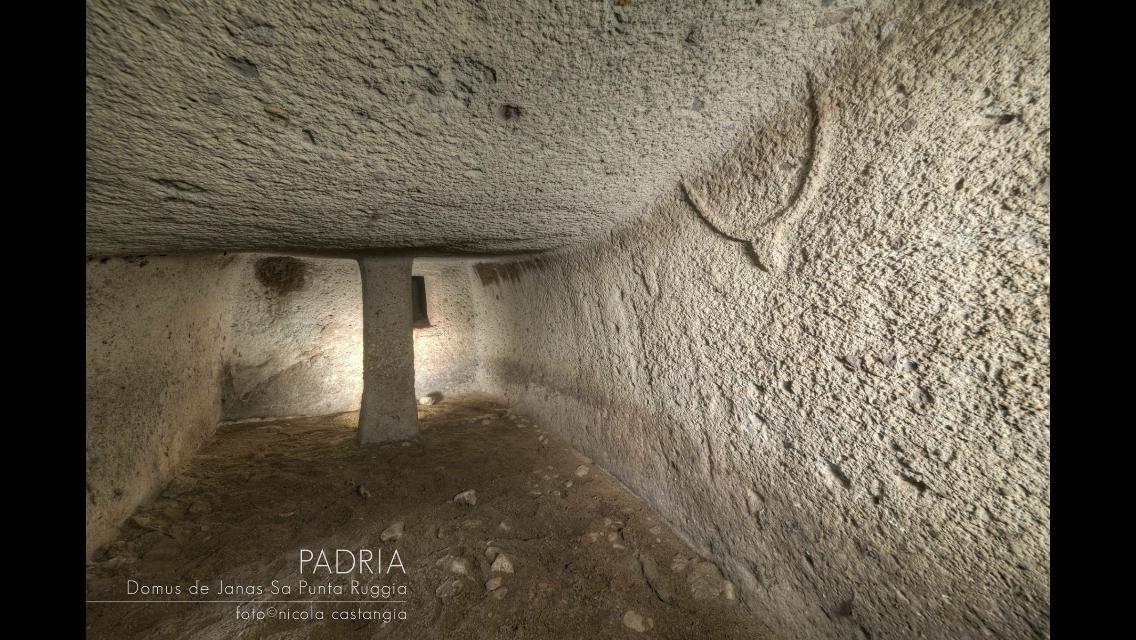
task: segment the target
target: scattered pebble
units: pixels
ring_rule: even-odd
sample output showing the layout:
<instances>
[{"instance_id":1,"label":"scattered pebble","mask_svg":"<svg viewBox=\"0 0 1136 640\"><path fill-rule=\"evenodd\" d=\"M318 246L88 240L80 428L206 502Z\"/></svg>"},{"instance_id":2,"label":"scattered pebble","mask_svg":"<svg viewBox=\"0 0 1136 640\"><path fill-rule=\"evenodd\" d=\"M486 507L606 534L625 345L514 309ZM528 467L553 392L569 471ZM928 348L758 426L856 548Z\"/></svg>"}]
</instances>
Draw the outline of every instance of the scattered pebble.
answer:
<instances>
[{"instance_id":1,"label":"scattered pebble","mask_svg":"<svg viewBox=\"0 0 1136 640\"><path fill-rule=\"evenodd\" d=\"M476 504L477 499L475 490L470 489L462 492L453 497L453 501L460 504L464 504L472 506Z\"/></svg>"},{"instance_id":2,"label":"scattered pebble","mask_svg":"<svg viewBox=\"0 0 1136 640\"><path fill-rule=\"evenodd\" d=\"M503 582L503 578L499 576L495 576L486 582L485 586L488 591L492 591L496 590L502 586Z\"/></svg>"},{"instance_id":3,"label":"scattered pebble","mask_svg":"<svg viewBox=\"0 0 1136 640\"><path fill-rule=\"evenodd\" d=\"M369 499L372 495L361 483L358 487L358 494L365 499Z\"/></svg>"},{"instance_id":4,"label":"scattered pebble","mask_svg":"<svg viewBox=\"0 0 1136 640\"><path fill-rule=\"evenodd\" d=\"M492 592L494 598L499 600L504 598L508 591L508 587L502 587L497 589Z\"/></svg>"},{"instance_id":5,"label":"scattered pebble","mask_svg":"<svg viewBox=\"0 0 1136 640\"><path fill-rule=\"evenodd\" d=\"M435 400L432 396L427 395L422 397L418 399L418 404L423 405L430 405L434 404Z\"/></svg>"},{"instance_id":6,"label":"scattered pebble","mask_svg":"<svg viewBox=\"0 0 1136 640\"><path fill-rule=\"evenodd\" d=\"M498 554L491 566L491 571L502 573L513 573L514 571L513 565L510 559L504 554Z\"/></svg>"},{"instance_id":7,"label":"scattered pebble","mask_svg":"<svg viewBox=\"0 0 1136 640\"><path fill-rule=\"evenodd\" d=\"M652 619L644 616L633 610L628 610L623 617L623 625L639 633L645 632L653 628L654 624Z\"/></svg>"},{"instance_id":8,"label":"scattered pebble","mask_svg":"<svg viewBox=\"0 0 1136 640\"><path fill-rule=\"evenodd\" d=\"M575 470L575 475L578 477L584 477L588 475L590 471L589 467L586 465L579 465Z\"/></svg>"},{"instance_id":9,"label":"scattered pebble","mask_svg":"<svg viewBox=\"0 0 1136 640\"><path fill-rule=\"evenodd\" d=\"M469 575L469 562L463 558L455 558L451 560L449 567L450 572L459 575Z\"/></svg>"},{"instance_id":10,"label":"scattered pebble","mask_svg":"<svg viewBox=\"0 0 1136 640\"><path fill-rule=\"evenodd\" d=\"M460 580L449 580L442 583L436 590L436 596L443 598L455 595L460 588L461 584Z\"/></svg>"},{"instance_id":11,"label":"scattered pebble","mask_svg":"<svg viewBox=\"0 0 1136 640\"><path fill-rule=\"evenodd\" d=\"M381 541L398 540L403 535L404 527L404 522L399 521L386 528L380 535Z\"/></svg>"}]
</instances>

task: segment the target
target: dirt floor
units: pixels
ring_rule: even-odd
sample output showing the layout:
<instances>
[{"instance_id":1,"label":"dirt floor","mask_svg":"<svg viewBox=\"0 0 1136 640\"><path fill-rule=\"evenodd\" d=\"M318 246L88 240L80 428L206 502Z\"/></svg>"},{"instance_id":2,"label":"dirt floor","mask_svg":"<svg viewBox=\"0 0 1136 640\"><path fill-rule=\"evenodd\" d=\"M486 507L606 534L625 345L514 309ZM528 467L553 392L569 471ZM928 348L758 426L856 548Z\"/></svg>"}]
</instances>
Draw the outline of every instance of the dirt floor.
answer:
<instances>
[{"instance_id":1,"label":"dirt floor","mask_svg":"<svg viewBox=\"0 0 1136 640\"><path fill-rule=\"evenodd\" d=\"M534 423L481 396L469 396L419 408L420 434L414 440L360 448L355 441L355 413L224 426L162 495L138 510L117 541L100 551L87 569L87 626L89 638L697 638L770 638L739 601L716 567L688 548L652 510L614 478ZM353 550L354 573L335 575L335 549ZM370 573L358 567L361 549L371 550ZM313 568L322 548L332 565ZM302 549L312 550L312 560L301 566ZM351 564L347 552L340 553L340 570ZM207 594L190 589L196 584L210 588Z\"/></svg>"}]
</instances>

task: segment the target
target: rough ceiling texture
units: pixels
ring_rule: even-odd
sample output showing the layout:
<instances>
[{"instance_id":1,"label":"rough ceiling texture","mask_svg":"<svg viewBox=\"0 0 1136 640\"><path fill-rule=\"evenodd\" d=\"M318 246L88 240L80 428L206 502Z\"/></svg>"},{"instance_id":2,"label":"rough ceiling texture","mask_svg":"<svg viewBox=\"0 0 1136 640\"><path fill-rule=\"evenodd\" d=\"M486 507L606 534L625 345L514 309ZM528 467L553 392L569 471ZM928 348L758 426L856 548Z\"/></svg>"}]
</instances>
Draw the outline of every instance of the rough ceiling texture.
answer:
<instances>
[{"instance_id":1,"label":"rough ceiling texture","mask_svg":"<svg viewBox=\"0 0 1136 640\"><path fill-rule=\"evenodd\" d=\"M570 1L298 2L267 0L256 2L87 2L87 252L93 254L226 250L406 250L462 253L540 251L594 239L642 215L688 171L720 157L742 134L800 94L808 69L836 57L852 32L876 27L882 20L857 2L763 2L732 0L679 3L643 0Z\"/></svg>"}]
</instances>

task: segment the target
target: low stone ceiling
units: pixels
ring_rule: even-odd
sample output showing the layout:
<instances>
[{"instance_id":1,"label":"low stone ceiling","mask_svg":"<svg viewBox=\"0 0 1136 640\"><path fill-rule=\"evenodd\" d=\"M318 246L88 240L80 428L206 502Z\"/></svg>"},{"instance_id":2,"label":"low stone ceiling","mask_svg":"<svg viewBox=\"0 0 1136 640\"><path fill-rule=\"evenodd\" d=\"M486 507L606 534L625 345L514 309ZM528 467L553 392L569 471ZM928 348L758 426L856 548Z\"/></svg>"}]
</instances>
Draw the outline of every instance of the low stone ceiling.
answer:
<instances>
[{"instance_id":1,"label":"low stone ceiling","mask_svg":"<svg viewBox=\"0 0 1136 640\"><path fill-rule=\"evenodd\" d=\"M87 2L87 252L92 255L210 250L407 250L438 253L502 253L547 250L588 240L647 213L653 200L678 183L679 174L723 154L743 131L799 94L805 70L837 55L843 42L873 19L858 2L721 0L690 2L647 0L566 1L298 2L266 0L234 2Z\"/></svg>"}]
</instances>

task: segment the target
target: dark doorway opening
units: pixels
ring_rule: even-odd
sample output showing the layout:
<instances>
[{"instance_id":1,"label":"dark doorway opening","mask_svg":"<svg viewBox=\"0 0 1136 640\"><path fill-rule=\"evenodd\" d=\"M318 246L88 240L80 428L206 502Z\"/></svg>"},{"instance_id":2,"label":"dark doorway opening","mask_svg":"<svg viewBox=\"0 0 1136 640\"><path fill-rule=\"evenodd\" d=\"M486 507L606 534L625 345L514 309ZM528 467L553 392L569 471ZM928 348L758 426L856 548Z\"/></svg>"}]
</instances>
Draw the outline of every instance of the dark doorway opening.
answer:
<instances>
[{"instance_id":1,"label":"dark doorway opening","mask_svg":"<svg viewBox=\"0 0 1136 640\"><path fill-rule=\"evenodd\" d=\"M424 277L420 276L412 276L412 296L413 318L413 327L418 328L427 327L431 326L428 318L425 282Z\"/></svg>"}]
</instances>

